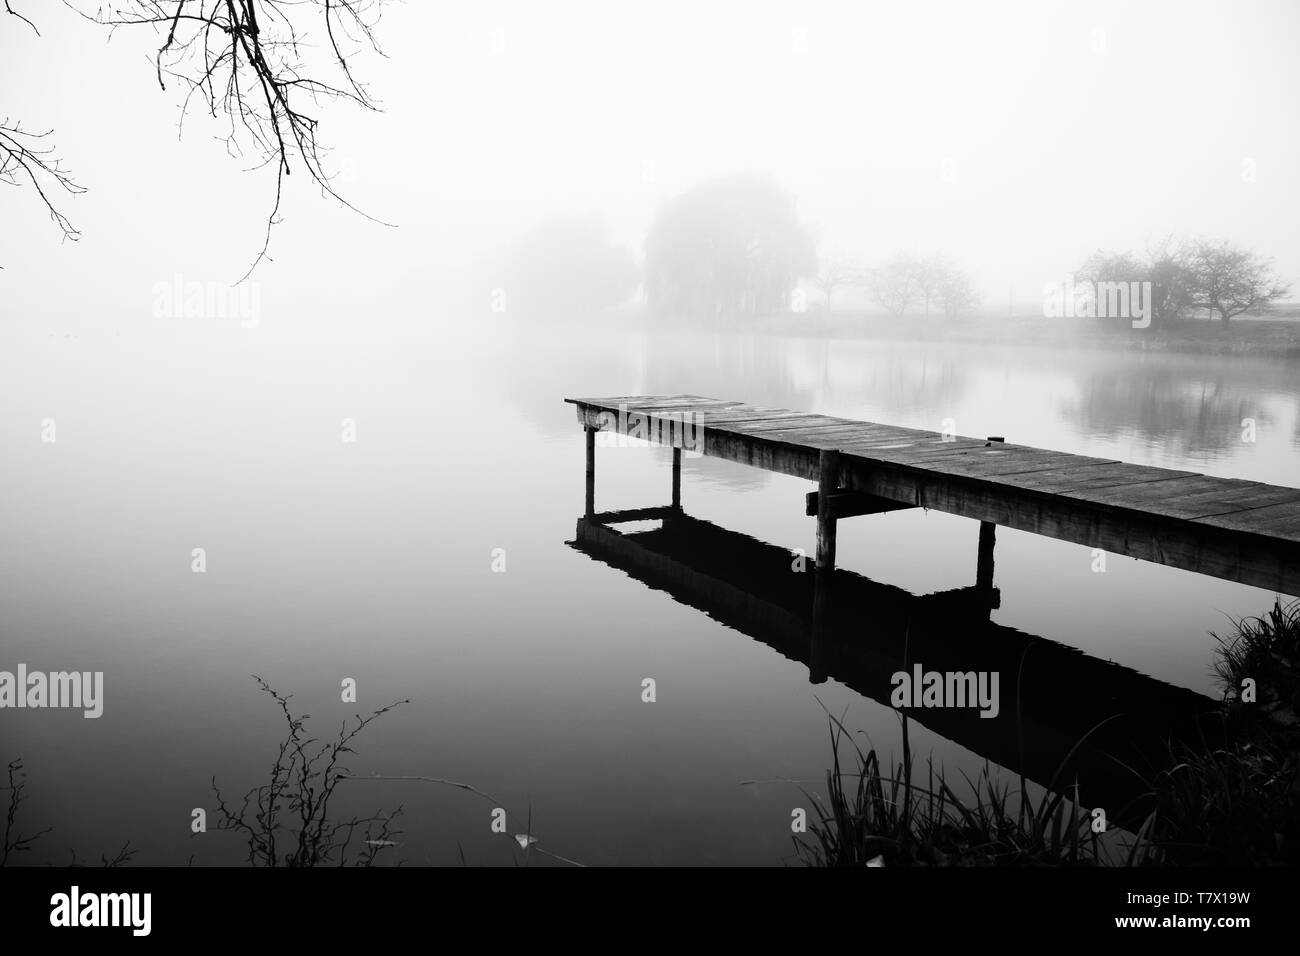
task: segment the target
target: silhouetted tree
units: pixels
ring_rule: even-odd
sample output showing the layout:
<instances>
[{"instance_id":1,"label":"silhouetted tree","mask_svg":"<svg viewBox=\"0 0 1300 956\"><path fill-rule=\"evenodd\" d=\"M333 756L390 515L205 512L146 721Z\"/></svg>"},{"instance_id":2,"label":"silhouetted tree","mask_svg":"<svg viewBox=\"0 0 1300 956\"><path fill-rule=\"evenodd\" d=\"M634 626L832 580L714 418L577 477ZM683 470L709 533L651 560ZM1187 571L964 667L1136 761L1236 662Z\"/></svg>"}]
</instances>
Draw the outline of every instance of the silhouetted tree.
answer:
<instances>
[{"instance_id":1,"label":"silhouetted tree","mask_svg":"<svg viewBox=\"0 0 1300 956\"><path fill-rule=\"evenodd\" d=\"M949 319L972 312L979 305L979 297L969 276L963 271L949 263L940 275L934 297L944 311L945 318Z\"/></svg>"},{"instance_id":2,"label":"silhouetted tree","mask_svg":"<svg viewBox=\"0 0 1300 956\"><path fill-rule=\"evenodd\" d=\"M1128 252L1107 252L1099 250L1089 257L1076 272L1076 278L1095 283L1102 282L1118 282L1145 281L1147 277L1147 265Z\"/></svg>"},{"instance_id":3,"label":"silhouetted tree","mask_svg":"<svg viewBox=\"0 0 1300 956\"><path fill-rule=\"evenodd\" d=\"M904 315L917 297L918 291L916 282L917 262L914 257L901 252L895 254L882 266L871 270L867 276L867 286L873 301L894 316Z\"/></svg>"},{"instance_id":4,"label":"silhouetted tree","mask_svg":"<svg viewBox=\"0 0 1300 956\"><path fill-rule=\"evenodd\" d=\"M1149 280L1149 266L1129 252L1109 252L1098 250L1087 259L1076 272L1075 279L1095 284L1108 283L1140 283ZM1106 314L1098 317L1104 322L1112 319L1127 324L1131 319L1126 316Z\"/></svg>"},{"instance_id":5,"label":"silhouetted tree","mask_svg":"<svg viewBox=\"0 0 1300 956\"><path fill-rule=\"evenodd\" d=\"M1152 283L1152 321L1154 325L1163 326L1182 319L1192 304L1190 283L1187 265L1187 253L1184 247L1175 245L1169 238L1147 251L1147 277Z\"/></svg>"},{"instance_id":6,"label":"silhouetted tree","mask_svg":"<svg viewBox=\"0 0 1300 956\"><path fill-rule=\"evenodd\" d=\"M925 316L929 316L932 303L939 302L943 287L952 280L955 267L945 256L935 254L922 259L912 260L912 282L916 295L922 301Z\"/></svg>"},{"instance_id":7,"label":"silhouetted tree","mask_svg":"<svg viewBox=\"0 0 1300 956\"><path fill-rule=\"evenodd\" d=\"M695 316L770 314L786 310L797 279L814 271L814 240L798 219L793 198L766 177L744 174L702 183L663 205L646 239L645 279L648 302L657 310Z\"/></svg>"},{"instance_id":8,"label":"silhouetted tree","mask_svg":"<svg viewBox=\"0 0 1300 956\"><path fill-rule=\"evenodd\" d=\"M1198 240L1180 245L1167 238L1147 252L1144 258L1125 252L1116 253L1098 252L1084 262L1075 277L1093 282L1151 282L1151 319L1154 325L1164 325L1182 318L1190 308L1201 308L1218 314L1225 323L1234 315L1259 309L1285 294L1289 288L1277 279L1268 262L1255 254L1224 241Z\"/></svg>"},{"instance_id":9,"label":"silhouetted tree","mask_svg":"<svg viewBox=\"0 0 1300 956\"><path fill-rule=\"evenodd\" d=\"M1191 301L1196 306L1219 314L1224 324L1234 316L1259 309L1287 293L1288 286L1280 282L1267 261L1251 251L1239 248L1224 240L1219 241L1197 240L1187 250L1185 264Z\"/></svg>"},{"instance_id":10,"label":"silhouetted tree","mask_svg":"<svg viewBox=\"0 0 1300 956\"><path fill-rule=\"evenodd\" d=\"M825 312L829 314L832 307L832 301L835 291L860 283L862 279L862 269L852 260L841 258L824 260L816 274L812 277L811 284L823 295Z\"/></svg>"}]
</instances>

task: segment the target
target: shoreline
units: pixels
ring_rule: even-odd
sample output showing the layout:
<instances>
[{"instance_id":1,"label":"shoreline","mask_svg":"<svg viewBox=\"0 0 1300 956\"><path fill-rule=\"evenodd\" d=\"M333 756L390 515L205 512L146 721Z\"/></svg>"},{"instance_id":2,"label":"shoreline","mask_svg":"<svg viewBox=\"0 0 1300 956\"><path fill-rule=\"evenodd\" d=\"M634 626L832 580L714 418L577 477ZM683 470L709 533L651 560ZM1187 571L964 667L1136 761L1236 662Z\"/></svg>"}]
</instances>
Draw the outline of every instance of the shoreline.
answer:
<instances>
[{"instance_id":1,"label":"shoreline","mask_svg":"<svg viewBox=\"0 0 1300 956\"><path fill-rule=\"evenodd\" d=\"M938 344L1046 348L1061 350L1094 349L1133 353L1149 352L1208 356L1269 358L1286 362L1300 362L1300 321L1287 318L1240 317L1225 327L1219 322L1191 318L1165 328L1140 329L1099 327L1094 320L1047 319L1033 314L994 318L986 316L947 320L939 317L894 318L853 312L815 313L790 313L767 317L706 322L659 318L642 309L622 313L630 324L647 331L687 331L786 336L810 339L873 341L906 341Z\"/></svg>"}]
</instances>

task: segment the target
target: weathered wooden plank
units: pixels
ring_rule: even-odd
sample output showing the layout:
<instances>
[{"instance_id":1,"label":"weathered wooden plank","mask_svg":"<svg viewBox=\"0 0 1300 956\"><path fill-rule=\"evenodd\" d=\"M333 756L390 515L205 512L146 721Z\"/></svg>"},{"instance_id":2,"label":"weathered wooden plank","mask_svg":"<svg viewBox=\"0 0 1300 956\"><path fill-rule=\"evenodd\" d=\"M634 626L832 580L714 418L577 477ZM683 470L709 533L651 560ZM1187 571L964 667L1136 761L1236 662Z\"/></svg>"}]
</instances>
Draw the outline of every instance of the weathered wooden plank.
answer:
<instances>
[{"instance_id":1,"label":"weathered wooden plank","mask_svg":"<svg viewBox=\"0 0 1300 956\"><path fill-rule=\"evenodd\" d=\"M1180 510L1196 517L1203 517L1240 512L1289 503L1300 503L1300 490L1260 484L1229 491L1217 489L1208 492L1180 497L1178 503Z\"/></svg>"},{"instance_id":2,"label":"weathered wooden plank","mask_svg":"<svg viewBox=\"0 0 1300 956\"><path fill-rule=\"evenodd\" d=\"M640 403L663 402L681 402L704 401L717 402L717 399L708 399L698 396L684 395L672 396L631 395L623 396L597 397L566 399L567 402L580 406L616 409L620 406L629 406Z\"/></svg>"},{"instance_id":3,"label":"weathered wooden plank","mask_svg":"<svg viewBox=\"0 0 1300 956\"><path fill-rule=\"evenodd\" d=\"M717 429L705 428L703 445L705 455L722 457L735 462L811 480L817 480L819 449L776 442L768 442L755 437Z\"/></svg>"},{"instance_id":4,"label":"weathered wooden plank","mask_svg":"<svg viewBox=\"0 0 1300 956\"><path fill-rule=\"evenodd\" d=\"M794 444L802 444L819 449L840 449L844 443L845 434L852 434L853 430L845 428L804 428L800 429L783 429L767 430L757 433L749 433L762 440Z\"/></svg>"},{"instance_id":5,"label":"weathered wooden plank","mask_svg":"<svg viewBox=\"0 0 1300 956\"><path fill-rule=\"evenodd\" d=\"M1061 492L1078 488L1099 488L1111 486L1166 480L1172 477L1192 477L1194 472L1166 470L1121 463L1071 465L1067 468L1029 473L1024 475L998 476L998 480L1012 482L1021 487L1047 492Z\"/></svg>"},{"instance_id":6,"label":"weathered wooden plank","mask_svg":"<svg viewBox=\"0 0 1300 956\"><path fill-rule=\"evenodd\" d=\"M939 464L951 461L957 463L987 460L1005 461L1010 459L1000 450L986 442L970 439L944 442L913 442L906 445L895 445L876 448L851 448L855 453L899 463L928 463Z\"/></svg>"},{"instance_id":7,"label":"weathered wooden plank","mask_svg":"<svg viewBox=\"0 0 1300 956\"><path fill-rule=\"evenodd\" d=\"M589 516L589 520L605 524L613 524L627 522L661 519L671 517L676 513L676 509L666 506L651 507L595 513Z\"/></svg>"},{"instance_id":8,"label":"weathered wooden plank","mask_svg":"<svg viewBox=\"0 0 1300 956\"><path fill-rule=\"evenodd\" d=\"M875 426L872 432L865 434L862 438L851 443L845 447L868 451L874 448L907 447L917 443L943 437L931 432L888 426Z\"/></svg>"},{"instance_id":9,"label":"weathered wooden plank","mask_svg":"<svg viewBox=\"0 0 1300 956\"><path fill-rule=\"evenodd\" d=\"M762 430L767 433L794 432L828 434L835 434L848 444L869 439L862 436L871 434L869 426L847 420L836 421L832 420L827 424L814 424L810 426L803 426L781 421L768 422ZM742 423L747 431L751 429L748 423Z\"/></svg>"},{"instance_id":10,"label":"weathered wooden plank","mask_svg":"<svg viewBox=\"0 0 1300 956\"><path fill-rule=\"evenodd\" d=\"M1206 516L1199 519L1202 524L1271 536L1300 538L1300 504L1288 503L1210 516Z\"/></svg>"},{"instance_id":11,"label":"weathered wooden plank","mask_svg":"<svg viewBox=\"0 0 1300 956\"><path fill-rule=\"evenodd\" d=\"M1101 488L1084 488L1062 493L1063 497L1084 499L1090 502L1140 510L1151 513L1186 515L1187 511L1182 499L1183 495L1194 495L1207 492L1220 494L1236 488L1228 480L1199 475L1187 477L1174 477L1161 481L1152 481Z\"/></svg>"},{"instance_id":12,"label":"weathered wooden plank","mask_svg":"<svg viewBox=\"0 0 1300 956\"><path fill-rule=\"evenodd\" d=\"M839 427L856 425L851 420L830 418L826 416L803 415L788 418L735 421L728 424L731 429L748 433L759 433L775 430L810 430L826 427Z\"/></svg>"},{"instance_id":13,"label":"weathered wooden plank","mask_svg":"<svg viewBox=\"0 0 1300 956\"><path fill-rule=\"evenodd\" d=\"M1111 463L1104 459L1081 458L1067 453L1044 452L1033 450L1017 452L1000 452L995 449L952 458L922 460L908 463L913 467L971 477L1008 476L1055 469L1072 462L1100 464Z\"/></svg>"},{"instance_id":14,"label":"weathered wooden plank","mask_svg":"<svg viewBox=\"0 0 1300 956\"><path fill-rule=\"evenodd\" d=\"M802 417L803 413L787 409L759 409L751 406L749 407L721 409L716 411L701 411L701 419L707 426L716 427L738 423Z\"/></svg>"},{"instance_id":15,"label":"weathered wooden plank","mask_svg":"<svg viewBox=\"0 0 1300 956\"><path fill-rule=\"evenodd\" d=\"M718 409L726 407L745 407L745 403L740 402L690 396L660 399L648 401L638 400L624 403L629 407L641 410L659 410L673 408L695 408Z\"/></svg>"},{"instance_id":16,"label":"weathered wooden plank","mask_svg":"<svg viewBox=\"0 0 1300 956\"><path fill-rule=\"evenodd\" d=\"M856 492L835 492L830 497L830 515L836 519L908 509L914 506L873 495ZM818 515L820 492L814 491L806 494L805 513L808 517Z\"/></svg>"},{"instance_id":17,"label":"weathered wooden plank","mask_svg":"<svg viewBox=\"0 0 1300 956\"><path fill-rule=\"evenodd\" d=\"M867 453L874 449L907 448L918 450L932 450L938 453L950 453L959 449L983 447L991 444L982 439L959 437L945 437L931 433L906 430L893 430L889 432L851 443L851 447Z\"/></svg>"}]
</instances>

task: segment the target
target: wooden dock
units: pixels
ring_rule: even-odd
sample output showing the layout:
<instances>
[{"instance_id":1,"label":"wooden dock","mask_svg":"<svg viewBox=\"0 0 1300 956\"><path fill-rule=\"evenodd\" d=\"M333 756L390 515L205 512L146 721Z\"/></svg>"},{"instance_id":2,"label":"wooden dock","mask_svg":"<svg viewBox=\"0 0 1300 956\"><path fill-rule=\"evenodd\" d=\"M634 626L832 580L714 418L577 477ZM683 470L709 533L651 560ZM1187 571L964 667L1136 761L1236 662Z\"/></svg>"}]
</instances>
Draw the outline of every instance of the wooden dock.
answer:
<instances>
[{"instance_id":1,"label":"wooden dock","mask_svg":"<svg viewBox=\"0 0 1300 956\"><path fill-rule=\"evenodd\" d=\"M1013 444L994 438L973 438L689 395L569 398L587 434L587 515L594 516L595 433L609 429L674 447L672 501L680 509L680 463L682 449L818 482L818 491L808 497L807 510L818 517L818 569L834 568L836 522L839 518L909 507L924 507L981 521L978 583L991 587L994 528L999 525L1291 595L1300 595L1300 489L1145 466Z\"/></svg>"}]
</instances>

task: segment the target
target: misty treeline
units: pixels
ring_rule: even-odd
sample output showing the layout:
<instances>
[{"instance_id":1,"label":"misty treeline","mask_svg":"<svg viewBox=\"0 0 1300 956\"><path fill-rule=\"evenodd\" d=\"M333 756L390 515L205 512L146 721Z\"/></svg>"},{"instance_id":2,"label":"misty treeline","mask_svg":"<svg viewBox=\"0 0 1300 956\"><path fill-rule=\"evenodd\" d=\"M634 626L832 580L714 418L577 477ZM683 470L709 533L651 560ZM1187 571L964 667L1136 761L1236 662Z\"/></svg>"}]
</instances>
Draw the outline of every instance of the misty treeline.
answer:
<instances>
[{"instance_id":1,"label":"misty treeline","mask_svg":"<svg viewBox=\"0 0 1300 956\"><path fill-rule=\"evenodd\" d=\"M231 156L253 159L254 168L274 170L262 243L249 272L267 256L272 229L279 219L286 177L299 168L322 194L365 216L336 191L323 159L326 148L318 138L317 108L332 101L346 101L373 112L379 105L355 73L355 61L362 52L382 53L374 32L386 0L124 0L110 5L64 0L63 7L111 32L141 28L152 30L158 39L152 65L155 79L163 91L177 88L181 93L181 124L192 109L200 109L220 124L221 138ZM49 130L28 119L9 116L0 109L0 184L30 188L66 239L77 240L81 234L62 210L61 200L86 191L61 161ZM20 30L40 43L42 20L50 16L50 7L32 0L4 0L3 28ZM57 65L59 48L52 46L50 62Z\"/></svg>"},{"instance_id":2,"label":"misty treeline","mask_svg":"<svg viewBox=\"0 0 1300 956\"><path fill-rule=\"evenodd\" d=\"M744 174L707 181L691 188L663 204L645 236L640 262L628 247L613 240L599 215L553 215L486 255L478 265L475 278L476 297L498 312L516 309L533 314L590 312L624 305L640 288L651 309L684 317L769 315L787 310L794 284L815 267L815 240L796 214L793 197L762 175Z\"/></svg>"},{"instance_id":3,"label":"misty treeline","mask_svg":"<svg viewBox=\"0 0 1300 956\"><path fill-rule=\"evenodd\" d=\"M1267 259L1227 241L1199 238L1177 242L1169 238L1143 253L1098 251L1088 258L1076 272L1076 279L1096 283L1149 283L1152 326L1166 325L1189 317L1199 310L1226 323L1234 316L1258 311L1287 294L1289 287L1278 278Z\"/></svg>"},{"instance_id":4,"label":"misty treeline","mask_svg":"<svg viewBox=\"0 0 1300 956\"><path fill-rule=\"evenodd\" d=\"M894 317L942 315L947 320L975 313L981 301L972 276L946 255L897 252L877 264L849 258L818 256L814 233L798 216L794 197L763 175L742 174L706 181L664 202L647 231L640 264L628 247L617 242L599 215L553 215L481 260L474 280L476 301L496 312L517 311L527 314L588 314L625 305L639 290L652 313L686 319L744 319L810 311L808 291L826 314L850 292ZM1072 277L1078 283L1147 283L1152 325L1164 327L1202 311L1225 322L1237 315L1260 311L1289 292L1266 258L1226 241L1199 238L1177 242L1169 238L1142 253L1098 251L1081 264Z\"/></svg>"},{"instance_id":5,"label":"misty treeline","mask_svg":"<svg viewBox=\"0 0 1300 956\"><path fill-rule=\"evenodd\" d=\"M643 257L639 265L629 249L615 241L598 216L554 215L543 220L512 241L497 248L480 262L475 279L477 300L498 313L515 309L534 314L590 312L626 304L639 287L651 311L676 317L744 319L807 310L805 283L819 295L828 311L836 293L854 287L865 289L873 300L892 314L903 314L915 307L952 316L972 310L978 302L970 277L944 256L917 257L900 252L876 268L845 259L818 260L816 235L798 216L794 197L764 175L748 173L708 180L664 202L645 235Z\"/></svg>"},{"instance_id":6,"label":"misty treeline","mask_svg":"<svg viewBox=\"0 0 1300 956\"><path fill-rule=\"evenodd\" d=\"M979 297L970 276L948 257L938 254L921 256L899 251L877 266L864 265L854 260L842 258L825 260L812 279L812 284L822 297L823 311L831 311L836 292L854 288L863 289L871 301L893 316L901 316L921 311L926 316L939 311L948 319L972 312L979 305Z\"/></svg>"}]
</instances>

